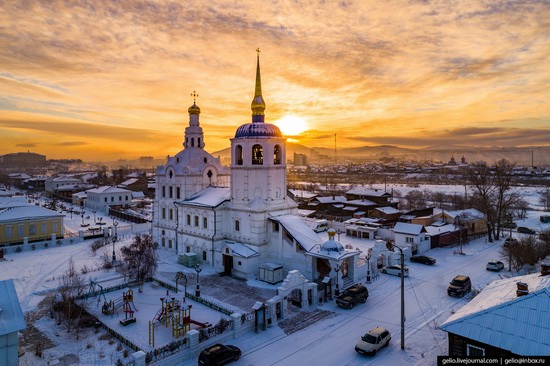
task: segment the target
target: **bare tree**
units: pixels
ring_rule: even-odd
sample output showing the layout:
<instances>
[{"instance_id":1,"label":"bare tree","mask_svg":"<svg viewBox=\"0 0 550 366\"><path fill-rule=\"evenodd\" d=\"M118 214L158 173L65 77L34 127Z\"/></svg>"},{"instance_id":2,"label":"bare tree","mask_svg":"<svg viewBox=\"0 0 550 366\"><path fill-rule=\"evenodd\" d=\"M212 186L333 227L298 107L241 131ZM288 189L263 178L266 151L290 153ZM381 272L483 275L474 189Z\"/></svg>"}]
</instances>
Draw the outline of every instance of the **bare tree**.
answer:
<instances>
[{"instance_id":1,"label":"bare tree","mask_svg":"<svg viewBox=\"0 0 550 366\"><path fill-rule=\"evenodd\" d=\"M74 262L71 257L67 270L59 279L57 310L59 310L62 314L68 333L77 325L84 308L84 304L78 304L75 302L75 298L83 294L85 287L84 279L75 268ZM77 338L78 339L79 330L77 326Z\"/></svg>"},{"instance_id":2,"label":"bare tree","mask_svg":"<svg viewBox=\"0 0 550 366\"><path fill-rule=\"evenodd\" d=\"M548 186L545 190L537 192L541 195L539 196L541 196L539 200L540 204L544 207L544 211L550 211L550 189Z\"/></svg>"},{"instance_id":3,"label":"bare tree","mask_svg":"<svg viewBox=\"0 0 550 366\"><path fill-rule=\"evenodd\" d=\"M136 235L130 245L122 247L121 250L122 256L130 276L143 283L148 278L153 276L156 271L158 264L158 256L156 250L158 247L158 243L154 242L152 238L149 234L144 234L142 235Z\"/></svg>"},{"instance_id":4,"label":"bare tree","mask_svg":"<svg viewBox=\"0 0 550 366\"><path fill-rule=\"evenodd\" d=\"M516 242L503 246L500 252L502 258L510 261L516 271L520 270L523 266L528 265L534 266L541 260L550 255L550 231L544 232L540 240L534 235L524 235Z\"/></svg>"}]
</instances>

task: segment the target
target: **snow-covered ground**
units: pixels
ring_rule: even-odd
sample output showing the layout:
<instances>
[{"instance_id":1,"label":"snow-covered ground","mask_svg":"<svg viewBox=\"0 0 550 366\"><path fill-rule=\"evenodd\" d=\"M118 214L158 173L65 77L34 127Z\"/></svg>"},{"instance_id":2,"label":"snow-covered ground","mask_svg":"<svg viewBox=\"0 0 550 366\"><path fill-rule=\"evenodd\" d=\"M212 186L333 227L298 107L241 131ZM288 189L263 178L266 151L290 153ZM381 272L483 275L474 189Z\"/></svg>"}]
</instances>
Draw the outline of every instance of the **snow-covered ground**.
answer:
<instances>
[{"instance_id":1,"label":"snow-covered ground","mask_svg":"<svg viewBox=\"0 0 550 366\"><path fill-rule=\"evenodd\" d=\"M437 262L433 267L415 263L408 263L410 275L405 281L405 350L400 349L400 278L383 274L367 285L370 295L367 302L348 310L337 307L334 301L322 304L319 308L335 314L302 330L289 334L276 326L257 333L251 333L231 342L243 350L242 358L234 365L363 365L367 363L375 365L436 365L436 356L447 354L447 335L437 327L472 298L472 293L463 298L451 298L446 295L447 284L457 274L470 275L475 290L481 290L491 282L504 276L517 275L506 270L499 273L486 271L485 266L489 259L501 259L498 253L503 241L488 243L483 237L464 246L465 255L454 254L456 248L439 248L430 250L427 254L436 258ZM111 255L112 245L102 248L94 256L88 242L9 255L6 261L0 262L0 279L13 278L24 313L34 312L44 296L59 285L59 277L66 271L68 261L72 258L77 269L88 267L85 277L97 281L111 281L119 275L113 271L99 270L100 256L104 253ZM118 341L98 340L99 336L92 330L83 333L78 341L63 328L57 327L49 315L30 322L53 341L54 347L46 350L44 358L38 359L29 351L21 359L21 365L44 365L67 354L79 355L81 365L111 365L122 356L123 348L118 347ZM377 325L390 329L392 337L389 347L380 351L375 357L361 356L354 351L355 344L361 335ZM174 254L161 249L159 271L160 278L169 282L177 271L187 271L191 279L189 286L194 285L193 270L178 265ZM150 298L140 297L135 293L139 320L152 318L160 306L155 292ZM518 225L531 227L537 230L550 229L550 224L542 224L539 220L542 211L529 211L527 219L517 221ZM69 215L66 220L67 229L76 231L80 228L81 216ZM221 315L201 313L197 304L197 320L215 323ZM535 189L528 189L525 193L534 192L528 200L534 209L540 209ZM277 287L257 281L248 281L248 285L273 289ZM116 242L116 249L131 242L131 234ZM215 275L211 269L205 267L200 276ZM194 356L180 365L195 365L197 361ZM146 345L148 334L137 334ZM110 218L103 216L109 227L112 222ZM121 295L113 293L106 296L114 298ZM145 310L150 302L152 310ZM128 331L136 329L129 325ZM456 190L464 189L457 185Z\"/></svg>"}]
</instances>

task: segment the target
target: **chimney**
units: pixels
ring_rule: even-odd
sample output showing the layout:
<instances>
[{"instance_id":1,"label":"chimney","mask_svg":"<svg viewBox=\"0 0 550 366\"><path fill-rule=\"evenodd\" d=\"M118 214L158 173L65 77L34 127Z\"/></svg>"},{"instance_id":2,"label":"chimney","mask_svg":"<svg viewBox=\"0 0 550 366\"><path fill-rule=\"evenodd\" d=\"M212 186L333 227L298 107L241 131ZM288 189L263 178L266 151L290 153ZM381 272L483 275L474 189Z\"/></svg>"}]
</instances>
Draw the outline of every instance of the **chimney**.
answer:
<instances>
[{"instance_id":1,"label":"chimney","mask_svg":"<svg viewBox=\"0 0 550 366\"><path fill-rule=\"evenodd\" d=\"M541 263L541 276L545 276L550 274L550 262L545 262Z\"/></svg>"},{"instance_id":2,"label":"chimney","mask_svg":"<svg viewBox=\"0 0 550 366\"><path fill-rule=\"evenodd\" d=\"M528 294L529 293L528 288L528 284L526 283L521 282L517 282L517 292L516 290L517 297L520 297Z\"/></svg>"}]
</instances>

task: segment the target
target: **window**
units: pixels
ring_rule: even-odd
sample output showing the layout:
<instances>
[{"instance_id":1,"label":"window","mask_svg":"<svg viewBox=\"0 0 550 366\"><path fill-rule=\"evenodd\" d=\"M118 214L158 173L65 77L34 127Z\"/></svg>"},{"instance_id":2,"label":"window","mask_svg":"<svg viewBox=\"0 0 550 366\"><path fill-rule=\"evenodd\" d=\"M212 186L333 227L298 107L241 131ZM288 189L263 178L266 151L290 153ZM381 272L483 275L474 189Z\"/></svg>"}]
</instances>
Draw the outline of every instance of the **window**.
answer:
<instances>
[{"instance_id":1,"label":"window","mask_svg":"<svg viewBox=\"0 0 550 366\"><path fill-rule=\"evenodd\" d=\"M36 235L36 225L34 224L30 224L29 227L29 235Z\"/></svg>"},{"instance_id":2,"label":"window","mask_svg":"<svg viewBox=\"0 0 550 366\"><path fill-rule=\"evenodd\" d=\"M243 165L243 150L241 145L237 145L235 149L235 164L238 165Z\"/></svg>"},{"instance_id":3,"label":"window","mask_svg":"<svg viewBox=\"0 0 550 366\"><path fill-rule=\"evenodd\" d=\"M166 219L166 209L163 207L161 211L162 215L162 219Z\"/></svg>"},{"instance_id":4,"label":"window","mask_svg":"<svg viewBox=\"0 0 550 366\"><path fill-rule=\"evenodd\" d=\"M171 185L169 188L169 198L173 198L173 188Z\"/></svg>"},{"instance_id":5,"label":"window","mask_svg":"<svg viewBox=\"0 0 550 366\"><path fill-rule=\"evenodd\" d=\"M255 165L263 165L263 149L261 145L257 144L252 147L252 164Z\"/></svg>"},{"instance_id":6,"label":"window","mask_svg":"<svg viewBox=\"0 0 550 366\"><path fill-rule=\"evenodd\" d=\"M481 357L485 356L485 349L475 346L468 344L467 345L467 350L466 348L467 354L467 356Z\"/></svg>"},{"instance_id":7,"label":"window","mask_svg":"<svg viewBox=\"0 0 550 366\"><path fill-rule=\"evenodd\" d=\"M169 244L169 248L172 249L172 242L171 238L168 242Z\"/></svg>"},{"instance_id":8,"label":"window","mask_svg":"<svg viewBox=\"0 0 550 366\"><path fill-rule=\"evenodd\" d=\"M161 240L162 247L165 247L165 239L164 236Z\"/></svg>"},{"instance_id":9,"label":"window","mask_svg":"<svg viewBox=\"0 0 550 366\"><path fill-rule=\"evenodd\" d=\"M24 225L20 224L19 226L18 224L18 235L19 237L23 237L24 235Z\"/></svg>"},{"instance_id":10,"label":"window","mask_svg":"<svg viewBox=\"0 0 550 366\"><path fill-rule=\"evenodd\" d=\"M276 222L271 223L273 224L272 226L273 232L279 232L279 224L280 223Z\"/></svg>"},{"instance_id":11,"label":"window","mask_svg":"<svg viewBox=\"0 0 550 366\"><path fill-rule=\"evenodd\" d=\"M207 260L207 253L206 251L202 251L202 260L205 261Z\"/></svg>"},{"instance_id":12,"label":"window","mask_svg":"<svg viewBox=\"0 0 550 366\"><path fill-rule=\"evenodd\" d=\"M169 209L169 219L172 220L173 220L173 210L171 209Z\"/></svg>"},{"instance_id":13,"label":"window","mask_svg":"<svg viewBox=\"0 0 550 366\"><path fill-rule=\"evenodd\" d=\"M105 197L104 200L105 203L109 202L108 201L107 197ZM98 198L99 198L99 197L98 196Z\"/></svg>"},{"instance_id":14,"label":"window","mask_svg":"<svg viewBox=\"0 0 550 366\"><path fill-rule=\"evenodd\" d=\"M198 216L194 216L194 226L197 227L199 226L199 218Z\"/></svg>"},{"instance_id":15,"label":"window","mask_svg":"<svg viewBox=\"0 0 550 366\"><path fill-rule=\"evenodd\" d=\"M412 243L414 242L414 238L410 237L406 237L406 243Z\"/></svg>"},{"instance_id":16,"label":"window","mask_svg":"<svg viewBox=\"0 0 550 366\"><path fill-rule=\"evenodd\" d=\"M111 197L111 202L114 202L114 197Z\"/></svg>"},{"instance_id":17,"label":"window","mask_svg":"<svg viewBox=\"0 0 550 366\"><path fill-rule=\"evenodd\" d=\"M166 187L164 186L162 186L162 197L165 198L166 196Z\"/></svg>"},{"instance_id":18,"label":"window","mask_svg":"<svg viewBox=\"0 0 550 366\"><path fill-rule=\"evenodd\" d=\"M274 160L273 160L275 165L279 165L281 164L282 156L281 149L279 145L275 145L274 150Z\"/></svg>"},{"instance_id":19,"label":"window","mask_svg":"<svg viewBox=\"0 0 550 366\"><path fill-rule=\"evenodd\" d=\"M47 232L47 222L42 222L41 225L41 234L46 234Z\"/></svg>"},{"instance_id":20,"label":"window","mask_svg":"<svg viewBox=\"0 0 550 366\"><path fill-rule=\"evenodd\" d=\"M127 195L126 197L125 195L125 200L128 201L129 200Z\"/></svg>"},{"instance_id":21,"label":"window","mask_svg":"<svg viewBox=\"0 0 550 366\"><path fill-rule=\"evenodd\" d=\"M119 196L119 202L122 201L122 196Z\"/></svg>"},{"instance_id":22,"label":"window","mask_svg":"<svg viewBox=\"0 0 550 366\"><path fill-rule=\"evenodd\" d=\"M176 198L179 199L180 199L180 195L181 191L180 187L177 187L176 190Z\"/></svg>"},{"instance_id":23,"label":"window","mask_svg":"<svg viewBox=\"0 0 550 366\"><path fill-rule=\"evenodd\" d=\"M190 246L186 246L186 252L189 253L190 251Z\"/></svg>"},{"instance_id":24,"label":"window","mask_svg":"<svg viewBox=\"0 0 550 366\"><path fill-rule=\"evenodd\" d=\"M6 226L5 229L5 236L8 240L9 239L13 237L13 226Z\"/></svg>"},{"instance_id":25,"label":"window","mask_svg":"<svg viewBox=\"0 0 550 366\"><path fill-rule=\"evenodd\" d=\"M203 219L203 228L206 229L208 228L208 219L209 218L205 217Z\"/></svg>"},{"instance_id":26,"label":"window","mask_svg":"<svg viewBox=\"0 0 550 366\"><path fill-rule=\"evenodd\" d=\"M240 231L240 222L241 221L237 220L235 222L235 231Z\"/></svg>"},{"instance_id":27,"label":"window","mask_svg":"<svg viewBox=\"0 0 550 366\"><path fill-rule=\"evenodd\" d=\"M199 138L197 138L197 146L200 147L201 141L201 139Z\"/></svg>"},{"instance_id":28,"label":"window","mask_svg":"<svg viewBox=\"0 0 550 366\"><path fill-rule=\"evenodd\" d=\"M191 226L191 217L188 213L186 216L186 224L187 226Z\"/></svg>"}]
</instances>

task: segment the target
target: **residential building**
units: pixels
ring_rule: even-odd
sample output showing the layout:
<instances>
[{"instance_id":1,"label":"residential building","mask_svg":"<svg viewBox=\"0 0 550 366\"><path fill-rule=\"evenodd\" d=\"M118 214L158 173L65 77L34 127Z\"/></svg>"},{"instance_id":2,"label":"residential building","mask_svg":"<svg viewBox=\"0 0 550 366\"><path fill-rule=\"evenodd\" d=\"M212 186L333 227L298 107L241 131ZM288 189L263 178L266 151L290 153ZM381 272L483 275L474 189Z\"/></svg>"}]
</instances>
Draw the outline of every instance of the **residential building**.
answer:
<instances>
[{"instance_id":1,"label":"residential building","mask_svg":"<svg viewBox=\"0 0 550 366\"><path fill-rule=\"evenodd\" d=\"M116 187L108 186L102 186L102 187L86 190L87 195L85 200L86 208L103 212L107 214L109 213L109 208L114 208L118 209L123 208L128 208L132 200L132 191Z\"/></svg>"},{"instance_id":2,"label":"residential building","mask_svg":"<svg viewBox=\"0 0 550 366\"><path fill-rule=\"evenodd\" d=\"M11 366L19 366L19 354L18 333L26 328L25 320L17 295L14 284L12 279L0 281L0 365Z\"/></svg>"}]
</instances>

